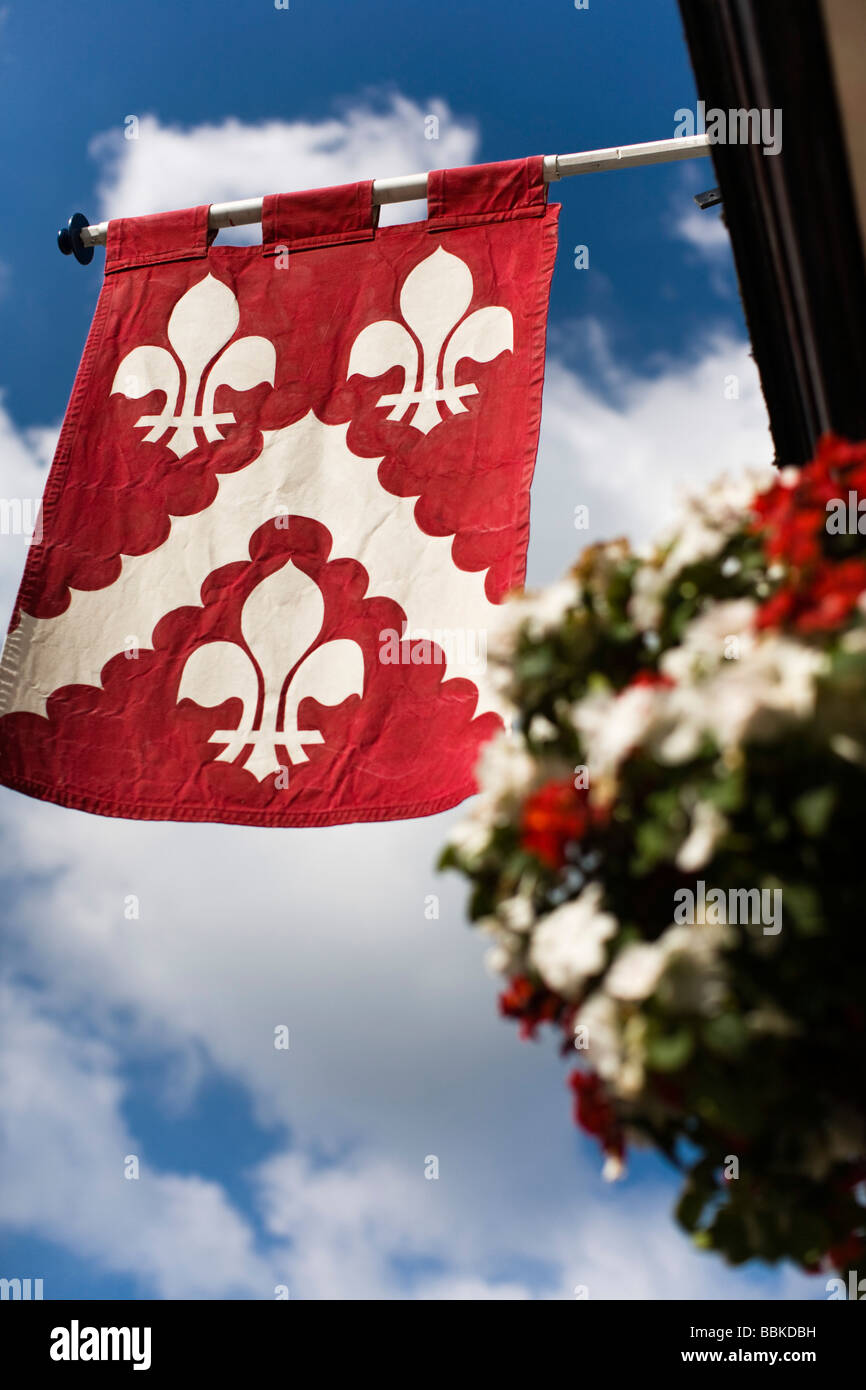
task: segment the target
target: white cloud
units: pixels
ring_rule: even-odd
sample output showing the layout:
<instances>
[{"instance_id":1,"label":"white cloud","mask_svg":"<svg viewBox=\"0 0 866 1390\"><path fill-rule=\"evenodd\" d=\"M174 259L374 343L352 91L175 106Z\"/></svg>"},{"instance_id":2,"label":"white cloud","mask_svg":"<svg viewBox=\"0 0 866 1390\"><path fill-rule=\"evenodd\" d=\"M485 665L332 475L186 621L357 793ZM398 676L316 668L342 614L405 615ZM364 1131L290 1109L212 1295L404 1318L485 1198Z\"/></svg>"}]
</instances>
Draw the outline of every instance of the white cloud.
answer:
<instances>
[{"instance_id":1,"label":"white cloud","mask_svg":"<svg viewBox=\"0 0 866 1390\"><path fill-rule=\"evenodd\" d=\"M713 259L721 256L730 257L730 237L719 211L703 210L693 205L681 214L675 226L675 233L703 255Z\"/></svg>"},{"instance_id":2,"label":"white cloud","mask_svg":"<svg viewBox=\"0 0 866 1390\"><path fill-rule=\"evenodd\" d=\"M468 1202L444 1164L438 1180L425 1180L422 1164L355 1154L328 1163L296 1150L278 1152L249 1175L257 1219L239 1212L218 1182L158 1170L121 1116L124 1093L111 1047L46 1015L37 995L3 986L1 990L0 1153L5 1177L0 1199L0 1224L71 1249L102 1272L117 1272L134 1281L140 1297L271 1299L282 1284L294 1299L524 1300L532 1297L571 1299L582 1285L592 1299L724 1297L762 1289L753 1277L722 1273L714 1262L691 1251L669 1221L667 1196L656 1189L599 1195L577 1190L526 1223L516 1211L484 1213L485 1171L472 1172L473 1202ZM777 1283L777 1290L795 1298L816 1288L790 1274ZM140 1177L128 1180L123 1169L130 1154L140 1158Z\"/></svg>"},{"instance_id":3,"label":"white cloud","mask_svg":"<svg viewBox=\"0 0 866 1390\"><path fill-rule=\"evenodd\" d=\"M13 607L31 536L38 521L39 509L49 464L56 444L58 427L42 427L20 431L8 414L0 392L0 623L4 632Z\"/></svg>"},{"instance_id":4,"label":"white cloud","mask_svg":"<svg viewBox=\"0 0 866 1390\"><path fill-rule=\"evenodd\" d=\"M103 165L99 185L100 219L131 216L202 204L238 200L265 194L472 164L479 142L475 125L455 117L446 103L434 98L425 108L396 93L385 106L353 105L343 115L318 122L276 120L248 125L231 117L219 124L182 128L162 124L155 116L145 114L140 117L137 140L126 139L122 131L103 132L91 141L91 152ZM425 215L423 203L382 208L381 225ZM425 138L426 119L432 115L438 119L439 139ZM260 234L254 228L247 236L256 241Z\"/></svg>"},{"instance_id":5,"label":"white cloud","mask_svg":"<svg viewBox=\"0 0 866 1390\"><path fill-rule=\"evenodd\" d=\"M535 1297L532 1282L513 1275L494 1279L485 1268L492 1257L508 1257L509 1266L543 1265L550 1272L541 1296L558 1299L572 1298L577 1284L584 1284L593 1298L673 1297L689 1288L719 1293L716 1271L682 1246L657 1195L625 1207L610 1203L587 1222L576 1194L534 1227L523 1230L512 1216L494 1237L472 1208L455 1203L445 1168L439 1180L425 1180L420 1164L413 1173L390 1162L350 1160L336 1167L318 1169L302 1156L290 1152L262 1166L259 1177L268 1229L291 1244L286 1255L296 1287L302 1297L325 1298L399 1297L404 1286L393 1265L400 1260L403 1270L416 1266L411 1295L424 1300L509 1300ZM653 1251L647 1268L633 1257L636 1247Z\"/></svg>"},{"instance_id":6,"label":"white cloud","mask_svg":"<svg viewBox=\"0 0 866 1390\"><path fill-rule=\"evenodd\" d=\"M710 340L689 361L673 364L653 379L617 374L612 400L599 398L576 374L554 360L548 361L539 456L535 475L528 584L548 583L562 573L582 544L623 536L640 543L650 540L668 525L679 496L697 489L719 475L772 464L773 449L757 371L746 344L723 335ZM579 505L589 506L589 531L574 531L574 508Z\"/></svg>"},{"instance_id":7,"label":"white cloud","mask_svg":"<svg viewBox=\"0 0 866 1390\"><path fill-rule=\"evenodd\" d=\"M720 209L699 209L693 202L682 211L679 201L671 214L674 219L673 230L674 236L685 242L691 250L692 256L705 265L709 273L710 287L720 299L731 299L735 292L736 278L730 237Z\"/></svg>"},{"instance_id":8,"label":"white cloud","mask_svg":"<svg viewBox=\"0 0 866 1390\"><path fill-rule=\"evenodd\" d=\"M24 990L5 987L0 992L0 1113L3 1119L0 1134L4 1179L0 1196L0 1222L70 1248L102 1267L138 1279L160 1297L217 1297L267 1287L267 1272L253 1251L251 1233L217 1185L197 1177L155 1173L142 1158L139 1180L124 1178L124 1159L141 1151L123 1123L118 1109L122 1095L110 1049L102 1042L60 1027L39 1013Z\"/></svg>"}]
</instances>

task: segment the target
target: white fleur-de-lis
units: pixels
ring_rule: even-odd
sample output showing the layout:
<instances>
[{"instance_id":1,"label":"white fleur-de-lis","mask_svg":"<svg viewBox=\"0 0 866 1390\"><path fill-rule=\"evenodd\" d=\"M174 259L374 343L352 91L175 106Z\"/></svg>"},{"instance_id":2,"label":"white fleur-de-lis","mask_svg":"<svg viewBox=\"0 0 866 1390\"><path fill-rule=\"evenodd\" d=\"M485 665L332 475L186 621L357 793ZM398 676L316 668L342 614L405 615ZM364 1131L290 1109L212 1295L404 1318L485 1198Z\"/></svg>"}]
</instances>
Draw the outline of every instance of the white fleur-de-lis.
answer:
<instances>
[{"instance_id":1,"label":"white fleur-de-lis","mask_svg":"<svg viewBox=\"0 0 866 1390\"><path fill-rule=\"evenodd\" d=\"M309 696L326 705L338 705L352 695L364 695L364 664L362 650L354 640L334 639L317 645L324 616L324 602L320 587L290 561L252 589L241 612L241 631L256 664L240 644L220 640L202 644L191 653L183 668L176 700L189 699L204 707L214 707L233 697L241 699L242 713L237 729L213 731L208 742L226 745L215 760L233 763L246 748L250 750L241 764L259 780L284 769L278 750L284 749L291 765L309 761L304 746L323 743L322 731L298 729L298 712L301 701Z\"/></svg>"},{"instance_id":2,"label":"white fleur-de-lis","mask_svg":"<svg viewBox=\"0 0 866 1390\"><path fill-rule=\"evenodd\" d=\"M219 425L236 423L233 412L214 413L215 392L222 384L241 392L265 382L273 386L276 360L273 344L262 336L241 337L221 352L238 327L239 309L236 297L226 285L209 274L178 299L167 324L167 336L175 355L156 345L141 345L127 354L119 364L110 394L121 393L129 399L138 399L157 389L166 396L162 414L141 416L135 427L150 428L145 442L157 442L173 427L168 446L179 459L197 447L196 428L203 430L205 440L212 443L223 438ZM216 356L207 376L206 369ZM179 363L183 370L183 390Z\"/></svg>"},{"instance_id":3,"label":"white fleur-de-lis","mask_svg":"<svg viewBox=\"0 0 866 1390\"><path fill-rule=\"evenodd\" d=\"M411 271L401 288L400 303L401 314L412 332L395 320L379 320L364 327L352 346L346 379L356 374L374 378L398 365L404 372L403 388L398 394L381 396L376 405L392 407L388 420L401 421L411 406L415 408L408 422L425 435L442 421L438 403L442 402L453 415L466 411L462 398L479 392L476 384L455 385L455 371L462 358L488 363L504 351L513 351L513 320L510 311L501 306L481 308L463 318L472 299L474 286L471 272L464 261L440 247ZM437 376L441 354L441 376ZM422 345L420 354L415 339Z\"/></svg>"}]
</instances>

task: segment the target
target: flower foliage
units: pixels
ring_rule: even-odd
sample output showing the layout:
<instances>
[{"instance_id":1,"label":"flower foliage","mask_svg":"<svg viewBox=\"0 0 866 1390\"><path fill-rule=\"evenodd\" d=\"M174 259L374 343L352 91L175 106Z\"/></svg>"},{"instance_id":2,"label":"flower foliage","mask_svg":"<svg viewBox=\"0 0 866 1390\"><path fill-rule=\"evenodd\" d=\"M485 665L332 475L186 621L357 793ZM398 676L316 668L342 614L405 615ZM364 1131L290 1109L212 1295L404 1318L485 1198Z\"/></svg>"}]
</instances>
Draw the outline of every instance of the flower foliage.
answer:
<instances>
[{"instance_id":1,"label":"flower foliage","mask_svg":"<svg viewBox=\"0 0 866 1390\"><path fill-rule=\"evenodd\" d=\"M651 1145L677 1165L684 1176L676 1216L698 1243L734 1261L791 1259L810 1270L854 1262L866 1232L866 936L862 874L866 795L866 536L858 530L857 496L866 497L866 446L827 437L807 468L718 486L694 500L666 543L637 554L623 541L588 548L566 580L539 595L514 598L492 659L514 726L487 745L479 769L481 792L442 856L471 880L470 916L491 939L490 966L506 977L499 1007L529 1037L552 1025L575 1066L569 1079L578 1125L599 1139L614 1177L633 1144Z\"/></svg>"}]
</instances>

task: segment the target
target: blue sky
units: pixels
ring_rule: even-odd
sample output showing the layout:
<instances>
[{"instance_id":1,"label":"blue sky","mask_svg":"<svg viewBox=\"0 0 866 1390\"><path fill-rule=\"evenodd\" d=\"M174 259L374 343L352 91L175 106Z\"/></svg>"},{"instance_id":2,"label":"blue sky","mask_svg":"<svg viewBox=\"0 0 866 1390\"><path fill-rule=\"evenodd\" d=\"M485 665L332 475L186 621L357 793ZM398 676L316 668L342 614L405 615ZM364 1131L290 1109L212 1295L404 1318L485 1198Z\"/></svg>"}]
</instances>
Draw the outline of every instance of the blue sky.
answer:
<instances>
[{"instance_id":1,"label":"blue sky","mask_svg":"<svg viewBox=\"0 0 866 1390\"><path fill-rule=\"evenodd\" d=\"M427 110L431 98L439 97L462 125L478 128L477 161L586 149L673 135L675 109L694 104L693 81L675 4L667 0L595 0L585 12L567 0L400 5L396 0L292 0L288 11L276 11L268 1L190 0L182 6L141 2L128 12L107 0L94 0L85 13L60 6L48 20L38 6L6 4L0 67L7 105L5 184L17 231L1 253L8 270L4 310L18 330L5 375L8 402L22 424L39 423L62 408L98 286L99 271L82 272L51 251L54 231L76 209L96 216L99 166L87 151L95 134L120 130L126 114L155 114L164 124L194 126L233 117L250 124L271 119L322 121L365 99L379 106L395 91ZM646 367L687 352L706 330L706 278L699 259L663 233L675 206L685 215L687 195L714 183L708 159L684 165L583 178L561 187L561 254L550 312L554 326L591 311L603 314L620 360ZM579 242L590 246L593 274L577 277L565 252ZM731 330L740 323L734 298L712 310ZM238 197L269 192L250 184Z\"/></svg>"},{"instance_id":2,"label":"blue sky","mask_svg":"<svg viewBox=\"0 0 866 1390\"><path fill-rule=\"evenodd\" d=\"M46 1296L268 1298L280 1282L297 1298L571 1298L576 1284L603 1298L820 1296L816 1287L785 1271L728 1270L693 1252L668 1219L675 1183L658 1161L639 1156L616 1189L601 1182L597 1150L573 1130L564 1071L552 1044L523 1045L495 1011L496 984L484 974L482 942L464 925L462 885L432 869L454 814L402 824L288 832L111 822L0 793L5 872L4 1051L0 1096L5 1108L0 1274L44 1279ZM55 251L55 228L78 208L94 219L446 165L591 148L673 135L675 111L696 96L674 0L594 0L581 12L570 1L418 4L293 0L285 12L262 0L40 8L11 2L0 26L7 234L0 249L0 494L38 493L100 285L102 253L85 269ZM668 520L676 488L771 458L765 413L748 350L726 235L716 212L698 214L691 195L714 182L709 160L567 180L553 191L564 207L552 294L545 413L534 497L529 583L553 581L575 554L574 505L590 505L590 541L623 532L641 540ZM15 537L2 537L0 588L8 612L24 556ZM290 1027L290 1051L274 1052L273 1028ZM440 116L440 140L424 140L425 115ZM141 898L140 921L123 919L127 894ZM590 269L575 270L572 247L589 246ZM139 141L122 139L126 116L140 117ZM423 1179L426 1155L440 1157L439 1181ZM440 895L440 919L424 918L426 894ZM138 1182L123 1179L128 1154L141 1162ZM733 401L723 391L732 374L741 388Z\"/></svg>"}]
</instances>

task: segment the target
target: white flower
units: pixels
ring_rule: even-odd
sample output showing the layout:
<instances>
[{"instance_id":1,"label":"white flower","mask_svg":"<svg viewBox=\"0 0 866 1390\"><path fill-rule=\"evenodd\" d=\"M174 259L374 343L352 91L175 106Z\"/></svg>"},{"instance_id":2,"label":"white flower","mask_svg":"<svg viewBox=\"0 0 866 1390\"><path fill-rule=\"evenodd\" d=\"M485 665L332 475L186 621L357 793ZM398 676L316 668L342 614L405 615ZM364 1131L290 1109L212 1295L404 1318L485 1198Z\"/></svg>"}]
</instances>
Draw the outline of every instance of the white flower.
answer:
<instances>
[{"instance_id":1,"label":"white flower","mask_svg":"<svg viewBox=\"0 0 866 1390\"><path fill-rule=\"evenodd\" d=\"M827 666L825 654L792 640L770 635L756 647L753 664L764 676L768 689L765 703L768 709L802 719L813 711L815 692L815 679Z\"/></svg>"},{"instance_id":2,"label":"white flower","mask_svg":"<svg viewBox=\"0 0 866 1390\"><path fill-rule=\"evenodd\" d=\"M605 992L598 990L583 1003L575 1020L575 1031L585 1030L587 1058L596 1072L607 1082L614 1081L623 1065L624 1049L619 1009L613 999Z\"/></svg>"},{"instance_id":3,"label":"white flower","mask_svg":"<svg viewBox=\"0 0 866 1390\"><path fill-rule=\"evenodd\" d=\"M778 476L774 469L744 471L735 477L724 477L700 494L680 499L677 521L654 551L640 554L644 562L633 578L628 614L640 631L653 631L658 627L665 595L683 570L695 564L715 557L742 526L744 514L755 495L773 484Z\"/></svg>"},{"instance_id":4,"label":"white flower","mask_svg":"<svg viewBox=\"0 0 866 1390\"><path fill-rule=\"evenodd\" d=\"M477 766L480 793L472 805L468 815L452 828L447 842L469 858L480 853L486 848L492 831L496 826L507 822L528 793L539 776L539 769L522 740L503 730L498 733L484 745Z\"/></svg>"},{"instance_id":5,"label":"white flower","mask_svg":"<svg viewBox=\"0 0 866 1390\"><path fill-rule=\"evenodd\" d=\"M817 678L827 660L821 652L787 638L768 633L746 648L739 660L725 661L712 676L692 681L685 679L667 692L666 710L668 725L656 742L656 750L663 761L677 764L695 755L705 734L711 734L725 753L740 746L744 741L774 738L786 724L805 718L813 711Z\"/></svg>"},{"instance_id":6,"label":"white flower","mask_svg":"<svg viewBox=\"0 0 866 1390\"><path fill-rule=\"evenodd\" d=\"M616 957L605 979L604 988L611 997L624 1001L641 1001L652 995L667 964L667 957L659 942L641 942L627 945Z\"/></svg>"},{"instance_id":7,"label":"white flower","mask_svg":"<svg viewBox=\"0 0 866 1390\"><path fill-rule=\"evenodd\" d=\"M665 703L665 719L659 721L657 728L652 731L651 744L660 761L671 764L686 762L697 754L710 722L707 706L707 693L688 683L668 691Z\"/></svg>"},{"instance_id":8,"label":"white flower","mask_svg":"<svg viewBox=\"0 0 866 1390\"><path fill-rule=\"evenodd\" d=\"M750 1032L757 1034L784 1038L796 1036L802 1032L802 1026L780 1010L774 1003L764 1003L745 1014L745 1021Z\"/></svg>"},{"instance_id":9,"label":"white flower","mask_svg":"<svg viewBox=\"0 0 866 1390\"><path fill-rule=\"evenodd\" d=\"M499 903L496 910L498 917L509 931L524 933L530 929L535 920L535 915L528 897L518 895L504 900Z\"/></svg>"},{"instance_id":10,"label":"white flower","mask_svg":"<svg viewBox=\"0 0 866 1390\"><path fill-rule=\"evenodd\" d=\"M761 470L745 470L735 476L724 476L698 494L687 495L679 501L677 524L669 530L665 556L661 572L664 589L684 568L718 555L732 535L742 527L744 516L756 493L772 485L778 476L774 468Z\"/></svg>"},{"instance_id":11,"label":"white flower","mask_svg":"<svg viewBox=\"0 0 866 1390\"><path fill-rule=\"evenodd\" d=\"M695 1012L706 1016L715 1012L723 1000L726 980L722 951L736 936L728 926L696 926L676 925L668 928L657 941L636 943L626 946L615 959L604 981L604 989L613 999L627 1003L640 1002L659 991L666 1004L675 1012Z\"/></svg>"},{"instance_id":12,"label":"white flower","mask_svg":"<svg viewBox=\"0 0 866 1390\"><path fill-rule=\"evenodd\" d=\"M663 608L662 601L670 580L661 568L649 562L644 562L635 573L632 582L632 591L628 606L628 615L637 628L642 631L652 631L657 628L661 619Z\"/></svg>"},{"instance_id":13,"label":"white flower","mask_svg":"<svg viewBox=\"0 0 866 1390\"><path fill-rule=\"evenodd\" d=\"M604 1181L613 1182L620 1180L625 1174L626 1169L623 1159L618 1154L612 1153L608 1153L605 1158L602 1170L602 1177Z\"/></svg>"},{"instance_id":14,"label":"white flower","mask_svg":"<svg viewBox=\"0 0 866 1390\"><path fill-rule=\"evenodd\" d=\"M626 1010L606 993L600 990L590 996L581 1007L575 1021L575 1028L585 1039L587 1060L609 1088L622 1098L633 1099L642 1091L645 1081L646 1021L639 1015L626 1016Z\"/></svg>"},{"instance_id":15,"label":"white flower","mask_svg":"<svg viewBox=\"0 0 866 1390\"><path fill-rule=\"evenodd\" d=\"M716 845L728 828L727 820L710 801L698 801L692 814L691 828L676 857L676 866L684 872L690 873L704 866L711 857Z\"/></svg>"},{"instance_id":16,"label":"white flower","mask_svg":"<svg viewBox=\"0 0 866 1390\"><path fill-rule=\"evenodd\" d=\"M452 829L448 837L448 843L468 858L474 857L481 854L487 846L490 836L491 827L472 817L467 817L456 824Z\"/></svg>"},{"instance_id":17,"label":"white flower","mask_svg":"<svg viewBox=\"0 0 866 1390\"><path fill-rule=\"evenodd\" d=\"M755 643L754 621L757 606L753 600L745 598L738 600L714 603L687 625L679 645L664 654L660 663L661 670L677 682L715 670L723 662L730 660L732 651L737 653L733 660L741 659L753 650Z\"/></svg>"},{"instance_id":18,"label":"white flower","mask_svg":"<svg viewBox=\"0 0 866 1390\"><path fill-rule=\"evenodd\" d=\"M591 780L602 797L611 795L621 764L636 747L645 747L667 764L681 763L695 756L708 735L728 755L745 741L774 738L787 724L808 717L814 708L816 679L826 664L826 655L796 640L753 630L755 606L750 598L712 605L688 626L679 645L662 655L661 672L675 681L673 685L632 685L620 693L595 691L572 706L571 719L585 746ZM706 810L686 855L706 852L711 828Z\"/></svg>"},{"instance_id":19,"label":"white flower","mask_svg":"<svg viewBox=\"0 0 866 1390\"><path fill-rule=\"evenodd\" d=\"M534 714L528 728L528 737L537 743L552 742L558 738L558 731L556 727L551 721L541 714Z\"/></svg>"},{"instance_id":20,"label":"white flower","mask_svg":"<svg viewBox=\"0 0 866 1390\"><path fill-rule=\"evenodd\" d=\"M579 605L583 592L574 576L567 577L537 592L510 595L499 608L494 629L489 637L489 654L496 660L506 660L511 656L520 634L524 629L532 639L537 639L559 626L568 612Z\"/></svg>"},{"instance_id":21,"label":"white flower","mask_svg":"<svg viewBox=\"0 0 866 1390\"><path fill-rule=\"evenodd\" d=\"M483 797L498 806L504 807L522 801L532 785L536 770L536 764L522 740L504 731L500 731L484 745L478 762L477 773Z\"/></svg>"},{"instance_id":22,"label":"white flower","mask_svg":"<svg viewBox=\"0 0 866 1390\"><path fill-rule=\"evenodd\" d=\"M530 636L536 638L542 636L547 632L560 626L567 613L579 604L582 596L580 587L574 577L567 577L541 590L539 594L530 599L528 606L528 629Z\"/></svg>"},{"instance_id":23,"label":"white flower","mask_svg":"<svg viewBox=\"0 0 866 1390\"><path fill-rule=\"evenodd\" d=\"M489 948L484 957L484 964L488 973L495 977L508 974L514 966L514 954L504 944L500 943Z\"/></svg>"},{"instance_id":24,"label":"white flower","mask_svg":"<svg viewBox=\"0 0 866 1390\"><path fill-rule=\"evenodd\" d=\"M577 899L557 908L541 921L532 938L529 954L530 962L550 989L567 999L576 996L585 980L603 969L606 959L604 943L615 934L618 924L613 916L600 910L602 891L600 884L589 884Z\"/></svg>"},{"instance_id":25,"label":"white flower","mask_svg":"<svg viewBox=\"0 0 866 1390\"><path fill-rule=\"evenodd\" d=\"M866 766L866 753L861 745L850 735L839 733L831 736L829 743L834 753L845 760L861 766Z\"/></svg>"},{"instance_id":26,"label":"white flower","mask_svg":"<svg viewBox=\"0 0 866 1390\"><path fill-rule=\"evenodd\" d=\"M509 931L497 917L488 915L478 921L475 926L493 942L485 954L484 960L486 968L491 975L510 975L520 968L523 960L525 938L516 933Z\"/></svg>"},{"instance_id":27,"label":"white flower","mask_svg":"<svg viewBox=\"0 0 866 1390\"><path fill-rule=\"evenodd\" d=\"M698 1014L707 1017L715 1015L723 1004L727 986L727 973L722 952L736 940L736 932L728 925L676 925L668 928L658 943L666 958L665 969L658 986L660 998L673 1012Z\"/></svg>"},{"instance_id":28,"label":"white flower","mask_svg":"<svg viewBox=\"0 0 866 1390\"><path fill-rule=\"evenodd\" d=\"M664 690L656 686L636 685L619 692L593 692L572 706L571 719L586 748L591 783L599 783L616 777L620 765L633 749L640 744L653 726Z\"/></svg>"}]
</instances>

